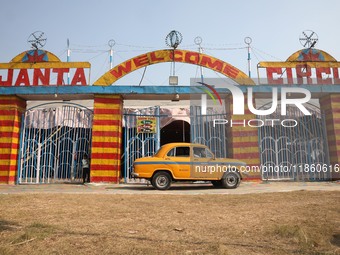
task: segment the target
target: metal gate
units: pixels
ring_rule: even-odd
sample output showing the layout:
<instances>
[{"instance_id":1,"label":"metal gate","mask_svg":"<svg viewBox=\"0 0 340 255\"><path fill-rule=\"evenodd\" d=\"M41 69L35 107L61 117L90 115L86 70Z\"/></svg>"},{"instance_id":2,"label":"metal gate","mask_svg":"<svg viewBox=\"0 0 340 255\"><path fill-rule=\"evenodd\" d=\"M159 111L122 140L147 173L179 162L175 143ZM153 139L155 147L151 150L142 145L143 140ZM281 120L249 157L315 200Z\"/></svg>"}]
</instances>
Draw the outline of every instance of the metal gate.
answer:
<instances>
[{"instance_id":1,"label":"metal gate","mask_svg":"<svg viewBox=\"0 0 340 255\"><path fill-rule=\"evenodd\" d=\"M313 114L309 116L303 114L300 110L295 107L287 107L287 115L283 117L280 113L282 109L278 108L271 116L256 116L266 124L259 128L259 143L261 155L261 161L262 179L267 180L285 180L308 181L318 181L331 179L331 174L329 170L329 160L326 131L325 116L321 113L319 108L308 104L307 109ZM262 109L266 109L268 105L271 106L271 103L262 107ZM290 119L296 121L296 127L293 121L285 122ZM271 120L275 120L275 125ZM285 123L288 125L281 125Z\"/></svg>"},{"instance_id":2,"label":"metal gate","mask_svg":"<svg viewBox=\"0 0 340 255\"><path fill-rule=\"evenodd\" d=\"M190 118L191 126L190 124L191 132L191 143L197 143L207 145L215 155L218 158L227 158L227 144L226 125L219 125L213 126L213 121L216 119L227 119L226 114L220 113L216 113L210 108L207 109L208 113L205 115L201 115L201 106L191 106L190 111Z\"/></svg>"},{"instance_id":3,"label":"metal gate","mask_svg":"<svg viewBox=\"0 0 340 255\"><path fill-rule=\"evenodd\" d=\"M124 113L123 117L124 123L124 152L122 158L123 175L126 183L132 181L132 172L133 162L138 158L152 155L159 149L160 145L160 107L158 106L141 109L137 109L133 111L135 112L130 112L129 109L124 109ZM146 129L142 130L138 128L138 120L139 118L152 119L156 121L153 124L153 130Z\"/></svg>"},{"instance_id":4,"label":"metal gate","mask_svg":"<svg viewBox=\"0 0 340 255\"><path fill-rule=\"evenodd\" d=\"M82 182L82 157L90 155L93 112L86 108L76 104L68 103L49 103L40 105L27 110L23 115L23 123L21 133L18 172L18 184L31 183L47 183Z\"/></svg>"}]
</instances>

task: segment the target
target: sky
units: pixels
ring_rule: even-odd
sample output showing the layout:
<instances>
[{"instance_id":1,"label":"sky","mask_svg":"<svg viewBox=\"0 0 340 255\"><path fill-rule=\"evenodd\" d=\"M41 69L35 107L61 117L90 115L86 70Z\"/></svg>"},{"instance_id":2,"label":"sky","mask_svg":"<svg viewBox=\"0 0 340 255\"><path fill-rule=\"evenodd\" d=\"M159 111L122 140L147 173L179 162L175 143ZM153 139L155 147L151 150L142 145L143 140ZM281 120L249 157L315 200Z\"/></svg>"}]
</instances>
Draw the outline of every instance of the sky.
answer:
<instances>
[{"instance_id":1,"label":"sky","mask_svg":"<svg viewBox=\"0 0 340 255\"><path fill-rule=\"evenodd\" d=\"M170 1L132 0L121 1L107 0L60 0L56 1L46 0L2 0L0 6L0 22L1 26L0 47L0 63L7 63L14 57L24 51L29 50L31 46L27 41L30 34L36 31L43 31L47 39L44 49L55 54L64 62L67 58L67 39L69 39L71 52L71 61L87 61L91 63L91 84L110 69L108 40L114 40L114 65L146 52L168 48L165 43L165 38L170 31L177 30L182 34L183 40L178 49L197 51L199 47L193 41L198 35L202 38L202 46L204 53L220 59L248 74L247 48L243 38L251 36L251 72L253 78L257 77L256 66L259 61L284 61L293 53L303 48L299 41L303 31L312 29L318 36L318 42L315 47L325 51L340 61L340 34L338 29L340 4L339 0L287 0L283 1L263 0L240 0L236 1L218 0L174 0ZM142 68L117 81L116 85L168 85L171 63L163 63L147 67L144 77ZM200 78L200 69L195 65L176 63L176 74L179 78L180 85L189 85L190 78ZM211 78L223 78L220 74L204 69L203 76Z\"/></svg>"}]
</instances>

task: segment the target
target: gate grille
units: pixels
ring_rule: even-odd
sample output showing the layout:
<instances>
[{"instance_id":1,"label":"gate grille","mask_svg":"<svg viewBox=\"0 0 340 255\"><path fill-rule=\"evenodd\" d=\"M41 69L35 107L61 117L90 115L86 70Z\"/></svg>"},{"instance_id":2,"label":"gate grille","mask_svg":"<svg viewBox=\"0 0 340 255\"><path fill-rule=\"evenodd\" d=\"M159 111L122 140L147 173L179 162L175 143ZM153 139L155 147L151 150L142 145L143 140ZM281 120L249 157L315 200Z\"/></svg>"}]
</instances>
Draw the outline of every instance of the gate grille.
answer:
<instances>
[{"instance_id":1,"label":"gate grille","mask_svg":"<svg viewBox=\"0 0 340 255\"><path fill-rule=\"evenodd\" d=\"M67 104L58 105L50 103L35 107L26 111L23 117L23 127L21 133L21 144L18 177L18 183L47 183L70 182L82 182L82 159L85 155L89 156L90 152L93 113L89 109L73 104Z\"/></svg>"},{"instance_id":2,"label":"gate grille","mask_svg":"<svg viewBox=\"0 0 340 255\"><path fill-rule=\"evenodd\" d=\"M205 115L201 115L201 106L191 106L190 110L191 116L190 114L191 130L191 143L197 143L207 145L215 155L218 158L227 158L227 141L226 130L225 125L217 125L213 128L213 123L214 119L227 119L226 114L218 113L214 113L212 108L207 108L208 113Z\"/></svg>"},{"instance_id":3,"label":"gate grille","mask_svg":"<svg viewBox=\"0 0 340 255\"><path fill-rule=\"evenodd\" d=\"M285 180L308 181L330 180L331 174L328 168L321 168L329 165L329 161L325 121L325 117L316 106L308 105L307 107L312 115L308 116L303 115L299 109L291 107L287 107L287 116L282 116L279 109L270 116L256 116L265 123L273 123L269 120L276 120L275 125L265 125L259 128L259 136L261 156L262 174L262 179L267 180ZM295 120L298 124L294 127L285 127L279 123L287 119Z\"/></svg>"}]
</instances>

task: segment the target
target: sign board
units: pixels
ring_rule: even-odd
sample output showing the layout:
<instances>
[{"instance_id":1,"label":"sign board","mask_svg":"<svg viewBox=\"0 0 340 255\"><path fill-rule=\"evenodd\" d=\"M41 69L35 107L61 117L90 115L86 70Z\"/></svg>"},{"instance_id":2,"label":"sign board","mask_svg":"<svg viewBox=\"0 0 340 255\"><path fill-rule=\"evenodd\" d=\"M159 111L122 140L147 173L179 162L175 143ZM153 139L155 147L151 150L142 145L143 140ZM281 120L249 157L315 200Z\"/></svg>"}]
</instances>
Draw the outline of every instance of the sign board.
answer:
<instances>
[{"instance_id":1,"label":"sign board","mask_svg":"<svg viewBox=\"0 0 340 255\"><path fill-rule=\"evenodd\" d=\"M156 133L157 122L157 118L155 117L137 117L137 133Z\"/></svg>"},{"instance_id":2,"label":"sign board","mask_svg":"<svg viewBox=\"0 0 340 255\"><path fill-rule=\"evenodd\" d=\"M61 62L56 56L49 52L41 50L31 50L20 54L13 59L10 63L0 63L0 86L61 86L68 85L72 86L79 85L89 85L90 69L90 63L86 62Z\"/></svg>"},{"instance_id":3,"label":"sign board","mask_svg":"<svg viewBox=\"0 0 340 255\"><path fill-rule=\"evenodd\" d=\"M236 83L246 85L255 85L254 81L250 78L243 72L235 67L226 62L208 55L202 53L190 51L175 49L177 50L161 50L150 52L137 56L126 61L116 66L99 78L93 85L104 86L108 86L112 84L124 76L138 69L149 65L167 62L177 62L197 65L213 70L226 76L235 81Z\"/></svg>"},{"instance_id":4,"label":"sign board","mask_svg":"<svg viewBox=\"0 0 340 255\"><path fill-rule=\"evenodd\" d=\"M303 84L313 85L311 84L320 85L340 84L340 79L339 75L340 63L327 53L323 51L312 48L304 49L295 53L284 62L259 62L258 67L259 84L280 85Z\"/></svg>"}]
</instances>

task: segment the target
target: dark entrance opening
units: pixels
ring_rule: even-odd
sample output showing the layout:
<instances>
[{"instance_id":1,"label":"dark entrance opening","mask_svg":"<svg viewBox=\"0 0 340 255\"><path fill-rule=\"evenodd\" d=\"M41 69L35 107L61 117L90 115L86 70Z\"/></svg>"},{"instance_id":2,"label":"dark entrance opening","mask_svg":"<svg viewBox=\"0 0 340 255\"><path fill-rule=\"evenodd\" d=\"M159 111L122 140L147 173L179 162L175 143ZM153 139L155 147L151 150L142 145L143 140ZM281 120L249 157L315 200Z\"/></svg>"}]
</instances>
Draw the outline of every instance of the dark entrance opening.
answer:
<instances>
[{"instance_id":1,"label":"dark entrance opening","mask_svg":"<svg viewBox=\"0 0 340 255\"><path fill-rule=\"evenodd\" d=\"M168 143L177 142L190 142L190 124L185 121L181 120L176 120L161 129L160 144L163 145Z\"/></svg>"}]
</instances>

